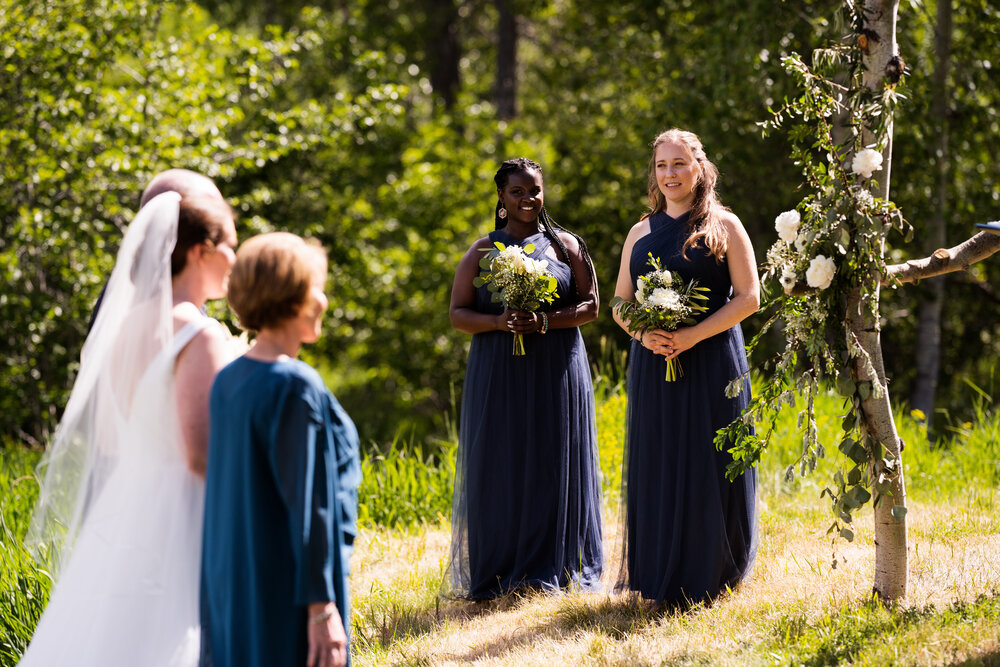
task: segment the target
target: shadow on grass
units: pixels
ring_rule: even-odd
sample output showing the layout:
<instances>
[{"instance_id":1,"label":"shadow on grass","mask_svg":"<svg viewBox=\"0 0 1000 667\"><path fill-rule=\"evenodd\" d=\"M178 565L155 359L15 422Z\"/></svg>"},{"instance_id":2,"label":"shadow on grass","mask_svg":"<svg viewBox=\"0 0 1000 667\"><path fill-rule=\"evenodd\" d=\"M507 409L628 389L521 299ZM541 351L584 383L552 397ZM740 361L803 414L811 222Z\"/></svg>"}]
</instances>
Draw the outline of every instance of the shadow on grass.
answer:
<instances>
[{"instance_id":1,"label":"shadow on grass","mask_svg":"<svg viewBox=\"0 0 1000 667\"><path fill-rule=\"evenodd\" d=\"M479 641L459 652L435 656L435 660L475 661L484 658L499 658L543 640L572 636L583 630L605 635L617 641L633 633L657 623L666 615L679 612L664 610L632 596L606 595L567 595L559 603L556 611L543 622L515 628L508 632ZM358 649L374 655L382 655L402 643L434 632L447 625L460 624L475 618L516 611L547 594L538 592L519 592L488 601L436 600L431 608L406 608L397 604L370 608L360 624L355 625L353 642ZM430 664L425 657L406 655L406 650L393 664Z\"/></svg>"},{"instance_id":2,"label":"shadow on grass","mask_svg":"<svg viewBox=\"0 0 1000 667\"><path fill-rule=\"evenodd\" d=\"M580 630L600 632L609 636L616 640L620 640L639 630L659 622L663 617L677 612L655 605L633 595L614 595L595 598L583 598L579 597L567 598L557 611L552 625L569 633Z\"/></svg>"},{"instance_id":3,"label":"shadow on grass","mask_svg":"<svg viewBox=\"0 0 1000 667\"><path fill-rule=\"evenodd\" d=\"M429 605L411 606L394 602L382 605L372 604L362 616L361 624L355 623L352 643L359 648L376 653L383 653L401 642L434 632L447 624L460 623L481 616L515 610L521 606L530 598L530 594L513 593L509 595L486 601L476 601L436 597Z\"/></svg>"},{"instance_id":4,"label":"shadow on grass","mask_svg":"<svg viewBox=\"0 0 1000 667\"><path fill-rule=\"evenodd\" d=\"M951 663L949 667L1000 667L1000 649L986 652L969 659L958 662Z\"/></svg>"}]
</instances>

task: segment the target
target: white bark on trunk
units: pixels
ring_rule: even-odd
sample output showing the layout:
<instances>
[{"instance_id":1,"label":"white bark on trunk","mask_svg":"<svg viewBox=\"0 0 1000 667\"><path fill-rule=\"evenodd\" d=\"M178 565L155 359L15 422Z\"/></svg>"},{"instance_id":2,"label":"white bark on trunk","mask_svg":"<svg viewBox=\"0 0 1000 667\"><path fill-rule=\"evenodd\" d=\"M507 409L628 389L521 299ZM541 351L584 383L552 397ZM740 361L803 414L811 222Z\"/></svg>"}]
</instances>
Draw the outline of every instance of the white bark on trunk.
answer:
<instances>
[{"instance_id":1,"label":"white bark on trunk","mask_svg":"<svg viewBox=\"0 0 1000 667\"><path fill-rule=\"evenodd\" d=\"M879 286L865 304L859 288L848 296L847 321L849 331L853 334L871 362L870 367L862 356L854 360L854 370L857 381L871 381L873 389L868 398L862 401L863 428L882 445L884 459L895 461L894 472L883 484L883 492L877 491L879 467L876 460L872 460L876 559L873 591L885 600L896 600L906 596L908 567L906 509L906 503L900 441L894 423L881 351L878 312ZM864 84L878 95L883 91L887 68L897 55L896 22L899 0L866 0L867 26L878 38L869 39L864 61L866 68ZM890 126L883 155L883 169L879 176L879 196L888 200L892 147L892 130Z\"/></svg>"}]
</instances>

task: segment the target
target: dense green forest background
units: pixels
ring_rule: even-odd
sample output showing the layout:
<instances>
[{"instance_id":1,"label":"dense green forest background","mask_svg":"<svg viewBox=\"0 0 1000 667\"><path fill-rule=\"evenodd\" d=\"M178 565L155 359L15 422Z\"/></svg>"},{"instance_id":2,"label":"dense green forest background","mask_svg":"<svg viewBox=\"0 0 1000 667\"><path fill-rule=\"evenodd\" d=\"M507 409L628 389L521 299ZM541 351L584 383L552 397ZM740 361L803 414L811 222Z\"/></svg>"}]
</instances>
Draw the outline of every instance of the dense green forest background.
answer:
<instances>
[{"instance_id":1,"label":"dense green forest background","mask_svg":"<svg viewBox=\"0 0 1000 667\"><path fill-rule=\"evenodd\" d=\"M783 54L810 50L846 31L836 20L842 2L830 0L657 1L385 0L151 2L147 0L0 0L0 431L6 443L43 444L66 401L91 310L145 182L161 168L184 166L209 174L238 210L240 237L276 228L319 237L331 252L331 297L325 337L308 352L369 441L385 442L404 429L421 441L446 429L460 391L469 338L450 329L447 310L454 266L473 240L491 230L495 191L491 178L501 160L523 154L543 164L547 207L557 221L584 236L594 257L604 304L601 319L583 330L592 359L603 373L618 373L625 339L607 312L625 234L644 209L649 143L660 130L676 126L696 131L721 172L720 194L752 234L759 260L774 239L773 218L798 202L799 171L782 136L762 137L758 123L793 90L779 63ZM894 239L893 262L926 255L939 245L952 246L974 233L973 223L1000 218L1000 78L993 72L1000 42L1000 4L995 0L954 0L950 49L942 54L935 1L910 0L900 6L900 45L908 71L899 88L908 99L896 119L891 195L916 230L912 242ZM918 390L917 356L930 350L940 352L936 404L940 429L965 418L969 382L992 391L1000 349L1000 262L988 260L944 279L939 340L921 316L929 281L888 291L883 298L883 343L895 398ZM757 362L782 343L775 336L759 350ZM751 332L768 316L766 309L743 326ZM947 61L944 89L933 78Z\"/></svg>"}]
</instances>

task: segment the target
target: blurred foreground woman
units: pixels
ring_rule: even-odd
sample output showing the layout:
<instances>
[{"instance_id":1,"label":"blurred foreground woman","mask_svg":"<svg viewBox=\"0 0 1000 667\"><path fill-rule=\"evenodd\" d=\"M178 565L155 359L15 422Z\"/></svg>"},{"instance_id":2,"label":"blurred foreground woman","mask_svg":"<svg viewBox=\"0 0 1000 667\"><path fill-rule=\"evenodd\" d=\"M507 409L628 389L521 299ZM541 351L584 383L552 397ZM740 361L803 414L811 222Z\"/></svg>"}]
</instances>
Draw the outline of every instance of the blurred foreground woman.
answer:
<instances>
[{"instance_id":1,"label":"blurred foreground woman","mask_svg":"<svg viewBox=\"0 0 1000 667\"><path fill-rule=\"evenodd\" d=\"M291 234L277 233L256 236L241 246L231 280L229 302L244 326L257 333L252 349L220 372L210 394L211 433L206 495L201 587L202 665L220 667L323 666L349 664L347 628L350 621L348 598L348 562L356 534L357 488L360 481L359 444L355 426L313 368L296 358L302 344L317 341L328 301L324 292L328 263L323 249Z\"/></svg>"}]
</instances>

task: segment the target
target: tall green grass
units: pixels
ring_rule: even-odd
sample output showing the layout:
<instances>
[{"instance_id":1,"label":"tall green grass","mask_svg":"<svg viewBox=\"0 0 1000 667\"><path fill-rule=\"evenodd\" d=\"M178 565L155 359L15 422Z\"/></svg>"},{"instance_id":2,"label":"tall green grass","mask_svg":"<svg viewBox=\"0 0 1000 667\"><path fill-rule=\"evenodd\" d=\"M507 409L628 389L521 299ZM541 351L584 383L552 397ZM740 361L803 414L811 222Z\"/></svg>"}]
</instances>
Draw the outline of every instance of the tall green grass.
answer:
<instances>
[{"instance_id":1,"label":"tall green grass","mask_svg":"<svg viewBox=\"0 0 1000 667\"><path fill-rule=\"evenodd\" d=\"M359 522L364 526L408 527L428 521L436 522L451 514L453 484L455 476L455 459L458 445L455 440L442 441L436 451L425 452L423 444L405 446L398 437L386 447L374 447L362 461L363 478L359 491Z\"/></svg>"},{"instance_id":2,"label":"tall green grass","mask_svg":"<svg viewBox=\"0 0 1000 667\"><path fill-rule=\"evenodd\" d=\"M0 466L0 489L4 489L0 507L0 666L15 665L25 649L48 599L51 581L47 574L34 562L22 543L39 487L32 476L40 455L38 451L7 447L2 449L4 462Z\"/></svg>"}]
</instances>

